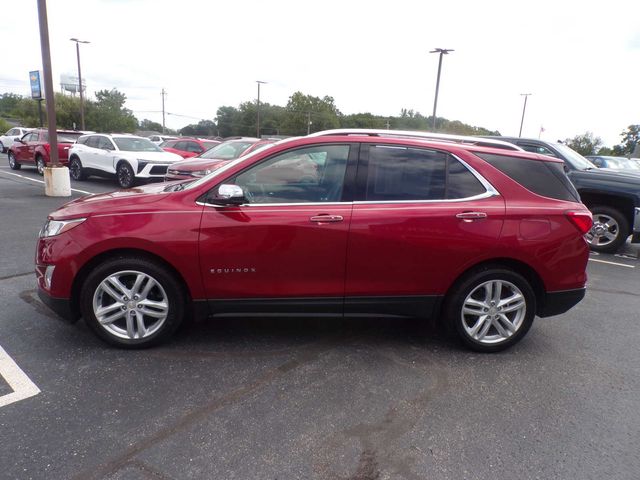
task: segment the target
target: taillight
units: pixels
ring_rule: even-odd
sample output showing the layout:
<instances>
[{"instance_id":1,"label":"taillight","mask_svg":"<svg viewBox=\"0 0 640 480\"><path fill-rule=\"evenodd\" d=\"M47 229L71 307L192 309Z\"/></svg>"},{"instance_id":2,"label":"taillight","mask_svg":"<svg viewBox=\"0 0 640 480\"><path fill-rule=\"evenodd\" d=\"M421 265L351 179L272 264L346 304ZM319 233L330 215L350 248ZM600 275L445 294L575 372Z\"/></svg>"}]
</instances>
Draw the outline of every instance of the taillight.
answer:
<instances>
[{"instance_id":1,"label":"taillight","mask_svg":"<svg viewBox=\"0 0 640 480\"><path fill-rule=\"evenodd\" d=\"M565 213L571 222L578 230L583 235L587 233L591 228L593 223L592 214L588 211L570 211Z\"/></svg>"}]
</instances>

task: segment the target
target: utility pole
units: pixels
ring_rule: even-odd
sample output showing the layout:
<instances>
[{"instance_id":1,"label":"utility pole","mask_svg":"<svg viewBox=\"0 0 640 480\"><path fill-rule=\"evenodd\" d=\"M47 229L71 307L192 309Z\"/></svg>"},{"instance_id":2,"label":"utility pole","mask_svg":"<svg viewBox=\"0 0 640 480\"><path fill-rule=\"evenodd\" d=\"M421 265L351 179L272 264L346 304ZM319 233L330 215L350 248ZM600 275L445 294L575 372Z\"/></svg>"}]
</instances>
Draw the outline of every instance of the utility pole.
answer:
<instances>
[{"instance_id":1,"label":"utility pole","mask_svg":"<svg viewBox=\"0 0 640 480\"><path fill-rule=\"evenodd\" d=\"M311 121L311 111L307 112L307 135L311 134L310 133L310 127L312 122Z\"/></svg>"},{"instance_id":2,"label":"utility pole","mask_svg":"<svg viewBox=\"0 0 640 480\"><path fill-rule=\"evenodd\" d=\"M449 52L453 52L453 49L448 49L436 48L429 53L439 53L439 60L437 76L437 80L435 94L433 113L433 130L436 131L436 113L438 97L441 71L442 61L443 55L449 54Z\"/></svg>"},{"instance_id":3,"label":"utility pole","mask_svg":"<svg viewBox=\"0 0 640 480\"><path fill-rule=\"evenodd\" d=\"M165 122L165 97L167 94L164 88L162 88L162 93L161 91L162 99L162 133L165 133L166 129Z\"/></svg>"},{"instance_id":4,"label":"utility pole","mask_svg":"<svg viewBox=\"0 0 640 480\"><path fill-rule=\"evenodd\" d=\"M386 125L386 129L389 130L390 128L390 123L388 119L387 118Z\"/></svg>"},{"instance_id":5,"label":"utility pole","mask_svg":"<svg viewBox=\"0 0 640 480\"><path fill-rule=\"evenodd\" d=\"M532 95L530 94L532 93L524 93L526 94L521 94L519 95L524 96L524 102L523 107L522 116L519 134L519 137L521 137L526 108L528 96Z\"/></svg>"},{"instance_id":6,"label":"utility pole","mask_svg":"<svg viewBox=\"0 0 640 480\"><path fill-rule=\"evenodd\" d=\"M50 159L53 167L60 167L57 143L55 101L53 87L48 24L47 15L46 0L37 0L38 10L39 24L44 81L47 116L50 151Z\"/></svg>"},{"instance_id":7,"label":"utility pole","mask_svg":"<svg viewBox=\"0 0 640 480\"><path fill-rule=\"evenodd\" d=\"M80 102L81 129L81 130L85 130L84 109L84 103L83 90L81 70L80 55L79 48L79 44L82 43L87 44L91 42L87 41L83 41L76 38L71 38L70 40L76 43L77 58L78 78Z\"/></svg>"},{"instance_id":8,"label":"utility pole","mask_svg":"<svg viewBox=\"0 0 640 480\"><path fill-rule=\"evenodd\" d=\"M257 138L261 138L260 135L260 85L262 84L266 84L267 82L257 80L256 82L258 87L257 96Z\"/></svg>"}]
</instances>

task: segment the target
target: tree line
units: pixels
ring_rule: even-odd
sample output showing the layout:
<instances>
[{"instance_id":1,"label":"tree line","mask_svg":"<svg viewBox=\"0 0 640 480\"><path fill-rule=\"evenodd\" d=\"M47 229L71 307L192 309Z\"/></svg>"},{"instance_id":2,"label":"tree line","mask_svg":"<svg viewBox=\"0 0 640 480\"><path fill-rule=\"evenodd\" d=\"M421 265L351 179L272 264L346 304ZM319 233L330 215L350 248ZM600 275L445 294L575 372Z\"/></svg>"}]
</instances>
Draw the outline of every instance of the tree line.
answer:
<instances>
[{"instance_id":1,"label":"tree line","mask_svg":"<svg viewBox=\"0 0 640 480\"><path fill-rule=\"evenodd\" d=\"M330 96L318 97L295 92L284 106L260 102L260 136L299 136L318 131L336 128L361 128L407 130L432 130L434 118L410 109L401 109L399 116L383 116L369 113L343 114L335 104L334 98ZM126 95L116 89L96 91L95 99L85 99L85 129L98 132L113 132L132 133L138 130L162 132L162 125L148 119L138 120L130 109L125 108ZM212 136L219 137L242 136L255 136L257 132L258 105L256 101L246 101L237 106L220 106L213 119L204 119L175 131L167 128L164 133L192 136ZM602 140L589 131L562 142L584 155L604 155L627 156L633 153L640 140L640 125L630 125L621 133L622 141L611 148L603 146ZM0 94L0 133L11 128L1 117L14 119L28 127L35 127L39 125L38 101L10 93ZM59 128L80 129L80 98L55 93L57 123ZM436 130L441 133L464 135L501 135L498 131L469 125L459 121L436 117ZM46 107L43 102L43 115L46 124Z\"/></svg>"}]
</instances>

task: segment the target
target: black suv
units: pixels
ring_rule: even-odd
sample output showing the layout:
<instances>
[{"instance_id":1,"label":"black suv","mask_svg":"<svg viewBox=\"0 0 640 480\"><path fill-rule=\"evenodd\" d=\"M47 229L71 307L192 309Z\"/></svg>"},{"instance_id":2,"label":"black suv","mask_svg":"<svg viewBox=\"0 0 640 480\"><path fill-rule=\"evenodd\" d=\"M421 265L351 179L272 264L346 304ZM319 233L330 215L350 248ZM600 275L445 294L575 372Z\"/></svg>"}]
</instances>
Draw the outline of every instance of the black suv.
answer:
<instances>
[{"instance_id":1,"label":"black suv","mask_svg":"<svg viewBox=\"0 0 640 480\"><path fill-rule=\"evenodd\" d=\"M593 214L593 227L586 237L593 251L608 253L615 253L631 234L633 243L640 243L640 173L627 170L598 169L588 160L564 144L544 141L537 139L496 136L492 138L512 143L527 151L559 158L564 161L567 174L578 191L582 201Z\"/></svg>"}]
</instances>

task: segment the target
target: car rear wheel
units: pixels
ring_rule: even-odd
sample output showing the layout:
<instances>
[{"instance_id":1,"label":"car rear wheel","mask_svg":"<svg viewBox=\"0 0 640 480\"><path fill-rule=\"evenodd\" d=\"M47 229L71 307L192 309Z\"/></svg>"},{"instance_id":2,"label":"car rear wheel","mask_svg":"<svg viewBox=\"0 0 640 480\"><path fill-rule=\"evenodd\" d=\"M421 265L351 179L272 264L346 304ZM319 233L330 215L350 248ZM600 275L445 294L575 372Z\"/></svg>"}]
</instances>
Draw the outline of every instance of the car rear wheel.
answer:
<instances>
[{"instance_id":1,"label":"car rear wheel","mask_svg":"<svg viewBox=\"0 0 640 480\"><path fill-rule=\"evenodd\" d=\"M13 153L10 151L8 154L8 159L10 168L13 170L20 170L21 166L21 164L17 162Z\"/></svg>"},{"instance_id":2,"label":"car rear wheel","mask_svg":"<svg viewBox=\"0 0 640 480\"><path fill-rule=\"evenodd\" d=\"M44 161L42 157L38 155L36 158L36 165L38 174L42 176L44 175L44 170L46 166Z\"/></svg>"},{"instance_id":3,"label":"car rear wheel","mask_svg":"<svg viewBox=\"0 0 640 480\"><path fill-rule=\"evenodd\" d=\"M135 176L134 172L132 168L128 163L123 161L117 167L116 174L118 183L120 187L125 189L133 187L135 182Z\"/></svg>"},{"instance_id":4,"label":"car rear wheel","mask_svg":"<svg viewBox=\"0 0 640 480\"><path fill-rule=\"evenodd\" d=\"M101 338L110 344L125 348L143 348L152 346L168 338L182 322L185 310L185 296L181 286L170 271L159 263L143 258L119 257L104 262L90 273L83 285L80 297L80 306L83 317L90 328Z\"/></svg>"},{"instance_id":5,"label":"car rear wheel","mask_svg":"<svg viewBox=\"0 0 640 480\"><path fill-rule=\"evenodd\" d=\"M621 212L613 208L604 206L594 206L591 210L593 217L593 225L591 229L585 236L592 250L601 253L615 253L626 241L630 233L628 221Z\"/></svg>"},{"instance_id":6,"label":"car rear wheel","mask_svg":"<svg viewBox=\"0 0 640 480\"><path fill-rule=\"evenodd\" d=\"M456 284L448 297L444 312L464 345L473 350L481 352L494 352L506 349L521 340L530 328L534 319L536 308L535 294L527 280L516 272L496 266L473 271Z\"/></svg>"},{"instance_id":7,"label":"car rear wheel","mask_svg":"<svg viewBox=\"0 0 640 480\"><path fill-rule=\"evenodd\" d=\"M81 181L86 178L86 174L78 157L72 157L69 164L69 170L70 176L73 180L77 181Z\"/></svg>"}]
</instances>

